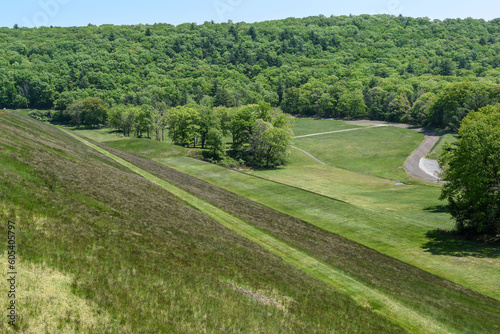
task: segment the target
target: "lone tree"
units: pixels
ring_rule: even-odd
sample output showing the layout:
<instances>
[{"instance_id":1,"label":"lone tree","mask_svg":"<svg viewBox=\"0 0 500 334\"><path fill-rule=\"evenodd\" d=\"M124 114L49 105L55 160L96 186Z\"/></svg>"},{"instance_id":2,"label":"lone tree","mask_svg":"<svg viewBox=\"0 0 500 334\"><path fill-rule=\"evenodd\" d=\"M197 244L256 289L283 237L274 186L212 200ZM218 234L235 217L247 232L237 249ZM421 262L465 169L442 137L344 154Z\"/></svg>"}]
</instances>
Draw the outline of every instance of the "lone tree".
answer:
<instances>
[{"instance_id":1,"label":"lone tree","mask_svg":"<svg viewBox=\"0 0 500 334\"><path fill-rule=\"evenodd\" d=\"M459 138L455 146L447 148L441 158L441 163L444 167L443 180L447 182L443 187L441 199L448 199L448 208L456 223L457 232L465 235L486 240L499 240L500 236L500 103L494 106L488 106L480 109L476 112L471 112L463 121L459 131Z\"/></svg>"}]
</instances>

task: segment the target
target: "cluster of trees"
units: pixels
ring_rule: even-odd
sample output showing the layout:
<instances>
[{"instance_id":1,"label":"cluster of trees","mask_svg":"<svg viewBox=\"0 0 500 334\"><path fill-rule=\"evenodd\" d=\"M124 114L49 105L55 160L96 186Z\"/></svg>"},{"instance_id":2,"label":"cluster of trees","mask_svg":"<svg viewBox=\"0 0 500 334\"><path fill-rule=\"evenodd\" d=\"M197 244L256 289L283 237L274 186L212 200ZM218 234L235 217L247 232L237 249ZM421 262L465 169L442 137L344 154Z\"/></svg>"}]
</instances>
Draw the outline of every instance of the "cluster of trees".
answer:
<instances>
[{"instance_id":1,"label":"cluster of trees","mask_svg":"<svg viewBox=\"0 0 500 334\"><path fill-rule=\"evenodd\" d=\"M500 79L500 20L448 19L444 21L384 15L373 15L326 17L322 15L300 19L289 19L256 23L216 23L170 25L166 24L123 26L108 25L81 27L0 28L0 108L26 108L66 110L73 103L89 97L98 97L108 105L154 105L161 102L169 108L194 104L213 107L236 107L265 101L287 113L334 117L364 117L383 120L430 124L441 127L457 127L457 121L475 108L499 101L498 94ZM460 89L465 89L467 97L462 99ZM473 96L477 90L482 97L474 100ZM448 103L450 98L460 101Z\"/></svg>"},{"instance_id":2,"label":"cluster of trees","mask_svg":"<svg viewBox=\"0 0 500 334\"><path fill-rule=\"evenodd\" d=\"M210 150L204 153L205 157L216 160L220 160L224 158L226 150L226 138L230 137L231 147L229 153L232 158L245 161L247 165L258 167L274 167L285 163L293 135L293 118L289 115L284 114L280 109L271 107L269 103L262 101L256 104L230 108L221 106L212 108L200 106L195 104L171 108L166 115L166 123L170 137L175 143L186 146L191 146L201 145L202 149L209 146Z\"/></svg>"},{"instance_id":3,"label":"cluster of trees","mask_svg":"<svg viewBox=\"0 0 500 334\"><path fill-rule=\"evenodd\" d=\"M186 147L198 147L208 150L203 151L203 156L207 159L213 161L220 161L226 159L243 163L250 166L268 168L277 166L285 163L293 136L293 118L266 102L238 107L215 107L203 106L195 103L169 108L162 102L152 105L135 106L133 105L117 104L109 109L101 98L87 98L69 105L64 111L51 114L38 111L33 112L32 116L42 120L48 119L77 126L93 127L105 125L120 131L126 136L133 134L138 137L146 136L150 138L153 133L157 141L164 141L167 134L174 143ZM231 145L228 150L228 141Z\"/></svg>"},{"instance_id":4,"label":"cluster of trees","mask_svg":"<svg viewBox=\"0 0 500 334\"><path fill-rule=\"evenodd\" d=\"M63 122L66 121L76 126L94 127L105 123L107 117L108 109L104 102L99 98L87 98L81 101L78 101L68 106L68 108L61 113L57 114L58 120Z\"/></svg>"},{"instance_id":5,"label":"cluster of trees","mask_svg":"<svg viewBox=\"0 0 500 334\"><path fill-rule=\"evenodd\" d=\"M407 81L404 86L400 86L396 92L391 93L390 88L377 84L377 80L373 80L368 86L364 87L358 82L349 82L341 80L329 85L313 79L299 88L292 87L285 91L282 107L287 113L324 117L347 118L363 118L432 126L456 131L460 125L461 120L471 111L500 101L500 85L475 82L462 82L439 85L436 89L424 89L423 85L411 80ZM421 87L418 92L414 92L413 86Z\"/></svg>"},{"instance_id":6,"label":"cluster of trees","mask_svg":"<svg viewBox=\"0 0 500 334\"><path fill-rule=\"evenodd\" d=\"M456 221L457 231L468 236L499 242L500 238L500 104L483 107L476 112L472 112L464 119L459 131L459 138L455 146L447 148L440 162L444 169L443 181L447 182L443 186L441 199L448 199L448 209Z\"/></svg>"}]
</instances>

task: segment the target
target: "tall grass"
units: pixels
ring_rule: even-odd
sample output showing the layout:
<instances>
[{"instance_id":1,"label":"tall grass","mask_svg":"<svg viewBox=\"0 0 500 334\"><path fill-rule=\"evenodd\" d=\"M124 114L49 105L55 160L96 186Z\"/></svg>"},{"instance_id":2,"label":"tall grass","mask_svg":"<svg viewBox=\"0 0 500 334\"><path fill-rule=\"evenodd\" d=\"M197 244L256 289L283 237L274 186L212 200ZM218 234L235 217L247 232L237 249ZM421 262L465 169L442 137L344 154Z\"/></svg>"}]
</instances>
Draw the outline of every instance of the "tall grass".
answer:
<instances>
[{"instance_id":1,"label":"tall grass","mask_svg":"<svg viewBox=\"0 0 500 334\"><path fill-rule=\"evenodd\" d=\"M36 270L43 281L50 282L50 273L56 273L61 278L53 282L54 293L76 304L54 303L50 317L39 311L47 300L35 292L32 299L21 299L19 329L25 332L39 331L35 324L44 323L48 326L40 332L66 328L70 332L94 332L131 333L227 333L352 332L403 332L402 328L368 309L358 305L346 294L334 290L322 282L312 279L254 243L229 230L217 222L196 210L170 193L139 176L123 169L110 159L95 152L53 128L13 113L0 115L0 155L3 167L0 171L1 193L0 221L15 220L20 225L19 253L22 258L19 270L27 274ZM12 331L6 323L1 322L0 332ZM93 310L89 317L81 315L89 308ZM1 224L0 233L5 236L5 224ZM92 327L92 320L101 323L100 327Z\"/></svg>"}]
</instances>

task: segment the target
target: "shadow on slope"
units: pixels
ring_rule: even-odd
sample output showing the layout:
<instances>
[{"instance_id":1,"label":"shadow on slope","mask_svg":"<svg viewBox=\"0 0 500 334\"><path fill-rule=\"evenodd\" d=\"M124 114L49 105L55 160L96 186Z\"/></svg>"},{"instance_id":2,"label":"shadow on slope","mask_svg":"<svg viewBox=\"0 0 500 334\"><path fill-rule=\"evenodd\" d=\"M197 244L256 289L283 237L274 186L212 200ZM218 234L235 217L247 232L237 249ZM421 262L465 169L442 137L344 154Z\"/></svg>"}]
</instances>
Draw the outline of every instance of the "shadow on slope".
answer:
<instances>
[{"instance_id":1,"label":"shadow on slope","mask_svg":"<svg viewBox=\"0 0 500 334\"><path fill-rule=\"evenodd\" d=\"M460 257L493 258L500 258L500 244L487 244L469 240L466 239L457 235L452 232L440 230L435 230L425 233L429 241L421 247L427 252L429 252L435 255L444 255Z\"/></svg>"}]
</instances>

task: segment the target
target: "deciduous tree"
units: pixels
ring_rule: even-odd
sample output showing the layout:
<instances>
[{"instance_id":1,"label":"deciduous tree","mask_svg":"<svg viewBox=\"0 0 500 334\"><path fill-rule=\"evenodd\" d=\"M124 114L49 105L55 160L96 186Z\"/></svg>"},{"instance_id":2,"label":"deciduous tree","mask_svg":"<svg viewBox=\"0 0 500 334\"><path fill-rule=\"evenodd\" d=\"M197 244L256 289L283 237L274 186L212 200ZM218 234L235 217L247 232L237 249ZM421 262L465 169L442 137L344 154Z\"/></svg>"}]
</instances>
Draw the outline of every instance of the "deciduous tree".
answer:
<instances>
[{"instance_id":1,"label":"deciduous tree","mask_svg":"<svg viewBox=\"0 0 500 334\"><path fill-rule=\"evenodd\" d=\"M464 119L459 131L459 139L455 147L449 147L442 157L441 163L444 167L443 179L446 183L443 187L441 198L448 200L448 209L455 220L458 232L469 235L480 236L487 236L499 239L500 235L500 103L493 106L487 106L476 112L472 112Z\"/></svg>"}]
</instances>

